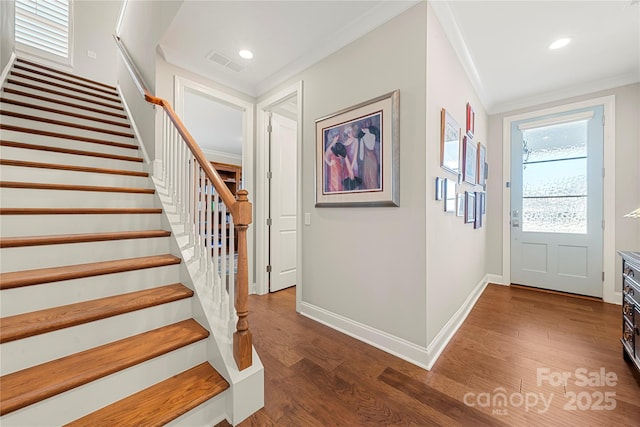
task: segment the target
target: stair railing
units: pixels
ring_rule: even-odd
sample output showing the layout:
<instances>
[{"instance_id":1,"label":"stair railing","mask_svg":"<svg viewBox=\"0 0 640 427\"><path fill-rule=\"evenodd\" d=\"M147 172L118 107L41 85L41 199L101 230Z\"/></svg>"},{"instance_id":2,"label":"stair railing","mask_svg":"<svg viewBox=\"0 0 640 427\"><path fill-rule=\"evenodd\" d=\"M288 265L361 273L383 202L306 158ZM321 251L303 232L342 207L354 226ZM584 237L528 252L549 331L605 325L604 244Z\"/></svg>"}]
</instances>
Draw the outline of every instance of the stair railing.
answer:
<instances>
[{"instance_id":1,"label":"stair railing","mask_svg":"<svg viewBox=\"0 0 640 427\"><path fill-rule=\"evenodd\" d=\"M113 36L125 64L136 86L146 101L162 107L162 175L161 180L176 209L174 214L178 215L189 240L189 245L193 250L193 258L199 262L199 271L206 274L207 283L211 284L211 300L219 309L218 315L229 324L235 323L235 328L226 328L232 332L233 356L240 371L252 365L252 338L248 321L248 280L247 229L252 220L252 205L248 200L248 192L244 189L239 190L236 199L209 161L168 102L151 94L147 88L141 75L119 37ZM237 256L237 273L235 266Z\"/></svg>"}]
</instances>

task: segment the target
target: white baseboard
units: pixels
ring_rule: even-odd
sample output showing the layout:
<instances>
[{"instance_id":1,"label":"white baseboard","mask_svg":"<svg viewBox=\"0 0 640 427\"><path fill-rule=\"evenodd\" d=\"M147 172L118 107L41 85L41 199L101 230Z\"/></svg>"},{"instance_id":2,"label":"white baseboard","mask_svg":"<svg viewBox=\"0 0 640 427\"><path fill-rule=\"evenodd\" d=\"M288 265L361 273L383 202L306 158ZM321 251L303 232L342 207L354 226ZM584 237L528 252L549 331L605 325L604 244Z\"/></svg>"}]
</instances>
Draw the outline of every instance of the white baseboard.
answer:
<instances>
[{"instance_id":1,"label":"white baseboard","mask_svg":"<svg viewBox=\"0 0 640 427\"><path fill-rule=\"evenodd\" d=\"M308 303L303 301L300 305L300 314L312 319L332 328L398 357L423 368L430 369L424 361L429 359L427 349L405 340L374 328Z\"/></svg>"},{"instance_id":2,"label":"white baseboard","mask_svg":"<svg viewBox=\"0 0 640 427\"><path fill-rule=\"evenodd\" d=\"M12 54L8 62L2 71L2 73L0 76L0 87L3 87L6 79L16 59L16 55L13 51Z\"/></svg>"},{"instance_id":3,"label":"white baseboard","mask_svg":"<svg viewBox=\"0 0 640 427\"><path fill-rule=\"evenodd\" d=\"M502 275L491 274L487 274L486 277L487 282L490 283L500 285L509 286L510 284L509 283L505 283Z\"/></svg>"},{"instance_id":4,"label":"white baseboard","mask_svg":"<svg viewBox=\"0 0 640 427\"><path fill-rule=\"evenodd\" d=\"M464 321L486 287L489 282L490 275L486 275L474 288L462 305L449 320L427 347L427 351L428 357L426 367L430 370Z\"/></svg>"},{"instance_id":5,"label":"white baseboard","mask_svg":"<svg viewBox=\"0 0 640 427\"><path fill-rule=\"evenodd\" d=\"M155 162L154 160L153 164L145 148L145 145L137 126L132 113L127 103L122 90L122 89L119 83L116 88L118 92L127 116L130 122L140 150L146 166L156 168ZM152 173L155 171L152 169Z\"/></svg>"}]
</instances>

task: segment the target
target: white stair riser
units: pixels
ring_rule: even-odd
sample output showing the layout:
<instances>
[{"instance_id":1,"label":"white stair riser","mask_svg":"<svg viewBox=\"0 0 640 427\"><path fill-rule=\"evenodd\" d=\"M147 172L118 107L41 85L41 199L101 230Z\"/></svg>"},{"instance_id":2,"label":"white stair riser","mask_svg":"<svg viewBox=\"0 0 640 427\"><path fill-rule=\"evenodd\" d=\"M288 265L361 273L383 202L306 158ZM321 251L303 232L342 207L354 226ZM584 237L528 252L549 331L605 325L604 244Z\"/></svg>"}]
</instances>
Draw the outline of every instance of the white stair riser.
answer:
<instances>
[{"instance_id":1,"label":"white stair riser","mask_svg":"<svg viewBox=\"0 0 640 427\"><path fill-rule=\"evenodd\" d=\"M71 139L59 138L16 131L4 130L0 130L0 139L7 141L11 141L50 147L55 147L76 150L87 151L131 157L140 157L140 153L138 149L125 148L84 141L79 141ZM43 130L64 133L65 129L55 129L51 126L39 126L27 125L26 127L33 129L39 128ZM135 140L131 139L125 144L131 144L136 145ZM108 141L115 141L111 138L99 138L97 139ZM38 161L40 155L38 154L34 157L34 161ZM40 125L37 121L32 123Z\"/></svg>"},{"instance_id":2,"label":"white stair riser","mask_svg":"<svg viewBox=\"0 0 640 427\"><path fill-rule=\"evenodd\" d=\"M11 71L49 82L77 88L83 90L112 97L118 97L113 95L115 90L107 88L69 76L62 75L58 75L54 72L39 69L25 64L17 63L18 67L13 67ZM49 75L38 74L43 72Z\"/></svg>"},{"instance_id":3,"label":"white stair riser","mask_svg":"<svg viewBox=\"0 0 640 427\"><path fill-rule=\"evenodd\" d=\"M179 282L179 265L166 266L83 278L3 290L0 305L2 316L9 316L59 306L131 292Z\"/></svg>"},{"instance_id":4,"label":"white stair riser","mask_svg":"<svg viewBox=\"0 0 640 427\"><path fill-rule=\"evenodd\" d=\"M135 144L135 139L130 137L115 135L99 131L80 129L64 125L54 124L39 121L35 120L11 117L4 115L0 115L3 124L22 127L29 129L38 130L62 134L95 139L102 141L106 141L127 144ZM100 129L104 129L98 125L92 127ZM54 138L54 140L59 140L62 138ZM35 134L27 134L31 137ZM9 139L6 136L2 139ZM51 137L46 137L50 139Z\"/></svg>"},{"instance_id":5,"label":"white stair riser","mask_svg":"<svg viewBox=\"0 0 640 427\"><path fill-rule=\"evenodd\" d=\"M65 95L57 95L39 90L28 88L19 84L6 82L6 86L27 92L36 93L40 95L63 100L69 102L77 102L95 108L106 108L110 111L121 111L122 104L108 100L103 99L96 96L86 94L75 91L57 87L46 83L34 82L26 78L18 77L9 75L7 78L17 82L22 82L28 84L55 91ZM80 97L88 101L74 99L67 95ZM96 105L96 103L107 104L105 105ZM110 99L114 99L113 97L109 97Z\"/></svg>"},{"instance_id":6,"label":"white stair riser","mask_svg":"<svg viewBox=\"0 0 640 427\"><path fill-rule=\"evenodd\" d=\"M3 146L0 149L0 157L8 159L68 165L72 165L138 171L144 171L144 166L142 162L114 159L85 155L71 154L13 147ZM88 147L81 151L94 152L101 152L93 147ZM136 151L130 150L135 153L126 157L139 157Z\"/></svg>"},{"instance_id":7,"label":"white stair riser","mask_svg":"<svg viewBox=\"0 0 640 427\"><path fill-rule=\"evenodd\" d=\"M218 395L213 398L208 400L192 410L165 425L164 427L177 427L181 426L196 427L208 427L215 426L226 418L227 408L227 399L230 395L230 391L228 389L227 391Z\"/></svg>"},{"instance_id":8,"label":"white stair riser","mask_svg":"<svg viewBox=\"0 0 640 427\"><path fill-rule=\"evenodd\" d=\"M20 95L3 91L1 96L28 103L33 103L51 108L61 108L74 113L90 115L94 115L99 118L118 121L125 120L121 116L127 114L123 111L117 110L96 105L84 103L76 100L57 96L48 93L44 93L23 88L12 85L7 85L7 86L20 91L23 92L31 93L53 99L58 99L62 101L79 105L76 107L72 107L65 105L61 105L56 102L39 100L29 96ZM85 107L99 110L100 112L88 111ZM118 116L114 116L108 113L114 113L120 115Z\"/></svg>"},{"instance_id":9,"label":"white stair riser","mask_svg":"<svg viewBox=\"0 0 640 427\"><path fill-rule=\"evenodd\" d=\"M189 346L181 348L167 354L97 380L6 415L0 419L0 424L8 426L60 426L155 384L186 370L206 360L206 345L204 341L200 341Z\"/></svg>"},{"instance_id":10,"label":"white stair riser","mask_svg":"<svg viewBox=\"0 0 640 427\"><path fill-rule=\"evenodd\" d=\"M18 371L95 347L191 318L191 303L190 298L161 305L100 320L10 342L0 345L0 350L3 355L0 365L2 375Z\"/></svg>"},{"instance_id":11,"label":"white stair riser","mask_svg":"<svg viewBox=\"0 0 640 427\"><path fill-rule=\"evenodd\" d=\"M162 220L161 214L79 214L77 215L3 215L0 219L0 232L3 236L10 237L30 235L44 235L99 232L144 230L161 228Z\"/></svg>"},{"instance_id":12,"label":"white stair riser","mask_svg":"<svg viewBox=\"0 0 640 427\"><path fill-rule=\"evenodd\" d=\"M120 193L109 193L93 191L58 190L24 189L20 188L0 188L0 199L4 208L21 207L21 208L34 207L51 208L55 207L66 208L76 208L81 207L90 208L152 208L156 206L154 194Z\"/></svg>"},{"instance_id":13,"label":"white stair riser","mask_svg":"<svg viewBox=\"0 0 640 427\"><path fill-rule=\"evenodd\" d=\"M144 176L137 176L100 173L31 167L0 165L0 179L4 181L11 181L41 183L72 184L125 187L146 188L153 188L149 178Z\"/></svg>"},{"instance_id":14,"label":"white stair riser","mask_svg":"<svg viewBox=\"0 0 640 427\"><path fill-rule=\"evenodd\" d=\"M30 107L13 104L9 102L1 102L0 106L3 111L7 111L34 116L41 118L72 123L84 126L95 127L102 129L114 131L132 133L131 127L120 126L95 120L76 117L70 115L41 110L37 107L45 103L35 99L29 103L35 106ZM13 117L4 115L2 117L3 123L8 123ZM126 120L114 118L113 122L126 124ZM80 114L91 117L96 115L90 112L78 113ZM63 111L67 111L68 107L62 106L62 108L57 107L57 110ZM12 97L6 97L10 99L15 99Z\"/></svg>"},{"instance_id":15,"label":"white stair riser","mask_svg":"<svg viewBox=\"0 0 640 427\"><path fill-rule=\"evenodd\" d=\"M113 241L62 244L43 246L8 248L0 249L0 272L4 273L8 272L70 265L130 258L165 254L169 252L169 237L160 237L158 238L132 239Z\"/></svg>"}]
</instances>

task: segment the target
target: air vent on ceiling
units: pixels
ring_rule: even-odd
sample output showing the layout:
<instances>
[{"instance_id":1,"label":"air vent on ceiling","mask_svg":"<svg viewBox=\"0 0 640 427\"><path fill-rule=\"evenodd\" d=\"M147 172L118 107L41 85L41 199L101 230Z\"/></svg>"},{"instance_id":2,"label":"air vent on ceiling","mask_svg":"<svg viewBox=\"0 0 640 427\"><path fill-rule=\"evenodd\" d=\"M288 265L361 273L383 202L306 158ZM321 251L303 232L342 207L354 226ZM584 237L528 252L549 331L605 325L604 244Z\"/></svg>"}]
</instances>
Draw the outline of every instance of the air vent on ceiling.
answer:
<instances>
[{"instance_id":1,"label":"air vent on ceiling","mask_svg":"<svg viewBox=\"0 0 640 427\"><path fill-rule=\"evenodd\" d=\"M233 71L238 72L242 71L245 67L235 62L234 62L224 55L218 52L214 51L207 56L207 60L208 59Z\"/></svg>"}]
</instances>

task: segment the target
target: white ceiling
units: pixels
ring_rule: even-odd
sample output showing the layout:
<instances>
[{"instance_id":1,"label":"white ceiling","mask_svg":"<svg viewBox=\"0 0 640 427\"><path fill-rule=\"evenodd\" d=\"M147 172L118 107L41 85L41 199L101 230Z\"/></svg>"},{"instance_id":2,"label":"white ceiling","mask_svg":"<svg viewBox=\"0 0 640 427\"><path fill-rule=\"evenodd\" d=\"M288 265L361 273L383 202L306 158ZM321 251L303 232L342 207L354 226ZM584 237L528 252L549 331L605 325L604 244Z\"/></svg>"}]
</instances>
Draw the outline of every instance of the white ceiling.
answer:
<instances>
[{"instance_id":1,"label":"white ceiling","mask_svg":"<svg viewBox=\"0 0 640 427\"><path fill-rule=\"evenodd\" d=\"M335 1L314 1L308 0L286 1L208 1L186 0L161 41L160 50L167 61L201 74L253 96L259 96L274 86L348 44L417 3L417 0ZM238 73L207 58L215 52L224 56L243 69ZM244 60L238 56L239 49L250 49L255 55L252 60Z\"/></svg>"},{"instance_id":2,"label":"white ceiling","mask_svg":"<svg viewBox=\"0 0 640 427\"><path fill-rule=\"evenodd\" d=\"M640 81L640 7L638 0L574 1L441 1L432 1L433 8L470 77L487 111L495 113ZM162 40L160 48L165 60L256 97L411 7L419 1L386 0L370 1L206 1L186 0ZM216 51L244 69L235 71L206 58ZM572 37L572 43L564 49L550 51L546 47L558 37ZM253 60L243 60L236 53L243 48L251 49L255 55Z\"/></svg>"},{"instance_id":3,"label":"white ceiling","mask_svg":"<svg viewBox=\"0 0 640 427\"><path fill-rule=\"evenodd\" d=\"M622 1L607 0L603 1L440 1L432 3L437 15L472 80L487 110L491 113L496 113L640 81L640 6L637 1L626 0ZM553 51L548 49L550 42L563 37L569 37L573 40L567 47Z\"/></svg>"}]
</instances>

